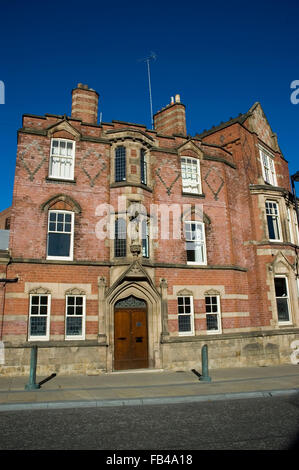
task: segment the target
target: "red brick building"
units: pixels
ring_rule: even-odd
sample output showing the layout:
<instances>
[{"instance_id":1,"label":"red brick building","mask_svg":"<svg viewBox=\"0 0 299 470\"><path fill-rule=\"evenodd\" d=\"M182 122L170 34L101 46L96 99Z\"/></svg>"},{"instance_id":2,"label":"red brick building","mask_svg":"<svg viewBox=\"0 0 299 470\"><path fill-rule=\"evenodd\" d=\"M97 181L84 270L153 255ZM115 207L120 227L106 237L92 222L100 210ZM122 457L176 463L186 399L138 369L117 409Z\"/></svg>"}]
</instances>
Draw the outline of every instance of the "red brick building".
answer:
<instances>
[{"instance_id":1,"label":"red brick building","mask_svg":"<svg viewBox=\"0 0 299 470\"><path fill-rule=\"evenodd\" d=\"M154 116L154 131L142 125L116 121L98 124L98 93L81 83L72 93L71 117L47 114L40 116L25 114L19 131L16 170L10 224L10 250L1 250L0 318L1 338L5 346L5 363L0 369L6 374L28 373L30 345L39 344L38 372L85 373L140 368L189 369L200 364L202 346L208 343L210 368L290 362L293 341L299 337L298 278L298 229L287 163L259 103L255 104L247 113L193 137L187 135L184 105L179 96ZM169 235L163 236L163 225L169 222ZM109 225L114 237L104 235ZM151 232L156 223L157 232Z\"/></svg>"}]
</instances>

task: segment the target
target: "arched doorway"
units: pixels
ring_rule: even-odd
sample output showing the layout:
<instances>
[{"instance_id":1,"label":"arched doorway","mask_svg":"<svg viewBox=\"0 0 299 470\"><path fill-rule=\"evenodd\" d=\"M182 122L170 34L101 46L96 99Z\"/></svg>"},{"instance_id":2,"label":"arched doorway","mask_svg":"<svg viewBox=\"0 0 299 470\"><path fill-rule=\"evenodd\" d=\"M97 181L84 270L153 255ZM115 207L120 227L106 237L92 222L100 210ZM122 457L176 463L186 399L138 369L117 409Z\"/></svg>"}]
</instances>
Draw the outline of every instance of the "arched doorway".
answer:
<instances>
[{"instance_id":1,"label":"arched doorway","mask_svg":"<svg viewBox=\"0 0 299 470\"><path fill-rule=\"evenodd\" d=\"M148 333L147 310L147 302L132 295L115 303L114 311L114 370L123 370L144 368L148 368Z\"/></svg>"}]
</instances>

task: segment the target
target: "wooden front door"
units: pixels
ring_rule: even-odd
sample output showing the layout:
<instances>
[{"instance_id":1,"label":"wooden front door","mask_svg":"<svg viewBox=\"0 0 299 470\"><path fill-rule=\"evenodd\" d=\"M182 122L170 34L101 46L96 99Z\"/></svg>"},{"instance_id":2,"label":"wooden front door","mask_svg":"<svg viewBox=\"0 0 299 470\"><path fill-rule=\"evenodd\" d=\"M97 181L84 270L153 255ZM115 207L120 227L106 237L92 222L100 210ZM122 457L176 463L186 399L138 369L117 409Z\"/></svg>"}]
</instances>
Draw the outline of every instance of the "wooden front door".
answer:
<instances>
[{"instance_id":1,"label":"wooden front door","mask_svg":"<svg viewBox=\"0 0 299 470\"><path fill-rule=\"evenodd\" d=\"M146 309L130 308L115 310L114 344L114 370L122 370L144 368L148 368L148 342L147 319Z\"/></svg>"}]
</instances>

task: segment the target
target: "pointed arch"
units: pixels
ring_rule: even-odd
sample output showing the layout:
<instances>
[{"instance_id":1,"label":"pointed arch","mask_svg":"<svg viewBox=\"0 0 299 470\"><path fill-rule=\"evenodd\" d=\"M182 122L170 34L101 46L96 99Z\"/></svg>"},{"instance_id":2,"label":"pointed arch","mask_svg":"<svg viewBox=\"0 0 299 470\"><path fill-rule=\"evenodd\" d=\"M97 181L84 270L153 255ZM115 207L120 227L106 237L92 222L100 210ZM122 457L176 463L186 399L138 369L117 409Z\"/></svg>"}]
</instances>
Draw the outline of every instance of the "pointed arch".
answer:
<instances>
[{"instance_id":1,"label":"pointed arch","mask_svg":"<svg viewBox=\"0 0 299 470\"><path fill-rule=\"evenodd\" d=\"M63 194L56 194L44 202L41 206L41 212L45 212L52 208L59 208L57 207L53 207L59 203L62 203L69 207L64 207L64 209L70 210L78 214L80 214L82 211L80 204L71 197L71 196Z\"/></svg>"},{"instance_id":2,"label":"pointed arch","mask_svg":"<svg viewBox=\"0 0 299 470\"><path fill-rule=\"evenodd\" d=\"M113 371L114 343L114 334L115 306L119 301L123 301L131 296L146 303L148 331L148 349L149 367L156 368L161 368L162 364L162 360L160 350L160 339L162 331L161 310L161 295L144 269L138 262L134 262L116 281L111 288L107 290L104 302L104 308L102 314L106 324L105 328L107 336L107 341L111 346L107 351L107 370Z\"/></svg>"}]
</instances>

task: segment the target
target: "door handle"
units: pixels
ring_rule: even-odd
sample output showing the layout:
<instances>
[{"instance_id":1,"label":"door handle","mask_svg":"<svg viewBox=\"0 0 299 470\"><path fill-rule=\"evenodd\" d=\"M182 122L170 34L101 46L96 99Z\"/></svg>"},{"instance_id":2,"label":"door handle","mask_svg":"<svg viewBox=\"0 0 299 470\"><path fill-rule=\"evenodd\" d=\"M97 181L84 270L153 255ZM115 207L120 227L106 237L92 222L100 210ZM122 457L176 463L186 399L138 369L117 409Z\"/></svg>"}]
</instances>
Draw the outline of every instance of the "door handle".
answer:
<instances>
[{"instance_id":1,"label":"door handle","mask_svg":"<svg viewBox=\"0 0 299 470\"><path fill-rule=\"evenodd\" d=\"M143 337L136 337L136 342L141 342L139 343L143 342Z\"/></svg>"},{"instance_id":2,"label":"door handle","mask_svg":"<svg viewBox=\"0 0 299 470\"><path fill-rule=\"evenodd\" d=\"M125 340L128 338L124 337L120 337L116 339L120 340Z\"/></svg>"}]
</instances>

